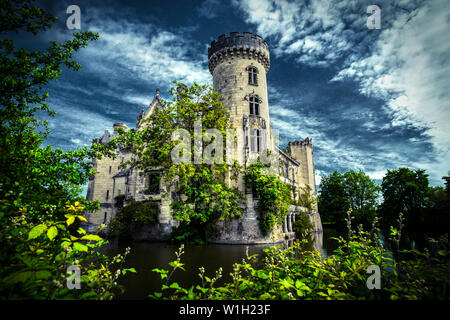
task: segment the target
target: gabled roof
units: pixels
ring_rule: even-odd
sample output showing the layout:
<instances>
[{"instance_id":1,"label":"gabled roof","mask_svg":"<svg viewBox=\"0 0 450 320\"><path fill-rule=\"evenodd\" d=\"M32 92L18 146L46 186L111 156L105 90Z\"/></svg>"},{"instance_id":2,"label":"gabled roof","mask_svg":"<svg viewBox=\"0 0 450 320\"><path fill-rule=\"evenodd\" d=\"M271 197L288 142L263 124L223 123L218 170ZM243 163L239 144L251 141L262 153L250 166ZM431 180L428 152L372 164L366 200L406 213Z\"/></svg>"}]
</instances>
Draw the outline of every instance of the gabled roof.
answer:
<instances>
[{"instance_id":1,"label":"gabled roof","mask_svg":"<svg viewBox=\"0 0 450 320\"><path fill-rule=\"evenodd\" d=\"M300 166L300 163L292 157L283 151L277 146L276 145L277 150L279 153L290 161L297 166Z\"/></svg>"},{"instance_id":2,"label":"gabled roof","mask_svg":"<svg viewBox=\"0 0 450 320\"><path fill-rule=\"evenodd\" d=\"M115 178L127 176L129 175L130 169L125 169L127 170L123 170L119 172L115 175L112 177Z\"/></svg>"},{"instance_id":3,"label":"gabled roof","mask_svg":"<svg viewBox=\"0 0 450 320\"><path fill-rule=\"evenodd\" d=\"M155 108L162 106L161 98L160 95L160 91L158 87L156 90L156 93L152 101L146 110L143 109L139 115L138 114L137 120L136 127L139 128L141 122L148 117L154 112Z\"/></svg>"}]
</instances>

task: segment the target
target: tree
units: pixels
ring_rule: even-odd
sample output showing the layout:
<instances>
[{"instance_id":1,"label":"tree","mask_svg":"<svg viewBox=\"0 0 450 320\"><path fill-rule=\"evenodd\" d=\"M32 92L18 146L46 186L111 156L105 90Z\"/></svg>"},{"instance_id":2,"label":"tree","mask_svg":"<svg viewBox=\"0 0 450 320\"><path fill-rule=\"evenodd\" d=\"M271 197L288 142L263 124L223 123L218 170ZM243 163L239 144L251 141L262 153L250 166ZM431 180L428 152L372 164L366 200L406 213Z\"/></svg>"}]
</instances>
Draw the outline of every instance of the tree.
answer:
<instances>
[{"instance_id":1,"label":"tree","mask_svg":"<svg viewBox=\"0 0 450 320\"><path fill-rule=\"evenodd\" d=\"M236 163L227 165L225 150L226 141L227 129L231 129L228 110L224 107L219 99L219 94L209 85L200 85L195 83L188 87L180 83L174 82L176 86L171 89L172 101L165 101L161 99L162 103L144 122L140 130L124 132L110 143L115 147L121 145L131 147L131 152L136 156L123 164L139 169L143 172L158 168L164 176L164 180L170 190L177 194L176 198L172 200L173 217L182 223L175 233L175 238L179 240L204 240L214 228L215 223L220 220L228 220L241 215L242 211L240 204L243 195L226 180L228 176L232 182L241 168ZM174 162L174 157L182 160ZM207 146L203 146L204 142L208 142ZM216 145L213 150L209 147Z\"/></svg>"},{"instance_id":2,"label":"tree","mask_svg":"<svg viewBox=\"0 0 450 320\"><path fill-rule=\"evenodd\" d=\"M353 214L355 218L355 223L370 226L376 214L378 196L381 188L362 171L358 171L350 170L344 174L344 180L345 188Z\"/></svg>"},{"instance_id":3,"label":"tree","mask_svg":"<svg viewBox=\"0 0 450 320\"><path fill-rule=\"evenodd\" d=\"M64 66L77 72L81 66L72 59L75 52L87 45L89 41L98 39L98 35L90 32L78 32L73 35L73 39L62 43L52 42L46 51L27 51L22 48L16 48L14 42L7 36L13 32L31 32L35 34L48 29L56 19L48 12L32 5L32 1L2 1L0 16L0 164L0 297L12 299L111 298L114 290L119 288L115 282L118 275L112 274L106 257L91 249L103 244L103 239L95 235L88 235L82 228L78 228L79 221L86 220L80 212L95 209L99 204L84 201L79 194L80 187L92 173L92 155L100 157L100 149L82 149L64 152L60 150L42 146L49 133L46 121L39 121L35 116L38 111L54 115L45 101L49 94L43 90L48 82L58 78ZM65 285L67 266L71 264L80 268L82 289L70 291Z\"/></svg>"},{"instance_id":4,"label":"tree","mask_svg":"<svg viewBox=\"0 0 450 320\"><path fill-rule=\"evenodd\" d=\"M450 170L448 173L448 176L443 176L442 178L445 182L444 181L446 191L449 196L450 196Z\"/></svg>"},{"instance_id":5,"label":"tree","mask_svg":"<svg viewBox=\"0 0 450 320\"><path fill-rule=\"evenodd\" d=\"M327 176L322 177L318 199L319 212L323 221L334 223L338 225L344 225L345 221L346 213L350 207L350 202L346 192L344 175L343 175L336 171Z\"/></svg>"},{"instance_id":6,"label":"tree","mask_svg":"<svg viewBox=\"0 0 450 320\"><path fill-rule=\"evenodd\" d=\"M388 170L382 181L381 185L383 197L383 202L380 209L382 221L385 226L390 225L395 225L395 221L401 211L405 218L405 229L411 232L422 230L424 225L427 193L429 188L429 183L428 176L424 170L418 169L414 171L408 168L400 168L397 170Z\"/></svg>"},{"instance_id":7,"label":"tree","mask_svg":"<svg viewBox=\"0 0 450 320\"><path fill-rule=\"evenodd\" d=\"M430 187L427 192L426 206L425 227L426 231L436 234L442 234L447 233L450 229L450 196L447 192L445 188L441 186L434 187Z\"/></svg>"}]
</instances>

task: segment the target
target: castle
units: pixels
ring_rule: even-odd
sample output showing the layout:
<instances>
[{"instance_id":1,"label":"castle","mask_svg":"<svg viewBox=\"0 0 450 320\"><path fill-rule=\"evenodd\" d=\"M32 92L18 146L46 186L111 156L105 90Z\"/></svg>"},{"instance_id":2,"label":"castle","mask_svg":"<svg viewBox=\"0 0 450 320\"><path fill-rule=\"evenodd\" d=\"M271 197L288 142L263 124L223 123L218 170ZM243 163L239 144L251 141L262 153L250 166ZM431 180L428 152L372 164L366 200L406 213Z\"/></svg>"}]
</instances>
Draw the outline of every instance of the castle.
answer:
<instances>
[{"instance_id":1,"label":"castle","mask_svg":"<svg viewBox=\"0 0 450 320\"><path fill-rule=\"evenodd\" d=\"M289 142L285 151L281 150L276 144L270 120L266 75L270 67L269 48L267 42L257 35L247 32L241 33L233 32L228 35L221 35L218 39L213 41L208 49L209 70L213 77L213 87L219 93L223 104L230 112L230 122L237 130L237 144L233 151L232 157L245 167L267 149L273 151L278 158L277 174L284 183L296 187L292 197L298 199L300 193L308 185L313 195L317 196L315 181L312 140L308 138L301 141ZM132 168L119 169L119 165L132 157L129 149L117 148L117 159L105 158L94 161L95 176L91 178L88 185L87 200L100 200L100 211L86 214L91 232L101 224L108 224L118 211L114 206L114 200L119 194L137 201L150 200L156 201L159 207L158 224L136 231L135 239L163 240L179 222L171 217L171 202L170 187L161 179L152 192L148 192L153 180L152 173L144 175ZM251 190L245 187L243 177L239 177L236 187L245 195L245 211L242 217L229 222L218 222L220 234L209 241L216 243L234 243L238 244L267 243L274 243L294 238L292 226L298 213L304 210L309 216L315 231L323 230L316 204L312 210L292 205L282 225L276 225L274 229L268 236L264 236L259 229L258 221L257 202ZM157 108L161 105L160 93L158 88L156 94L147 109L142 111L137 117L136 130L140 129L144 120ZM93 140L105 144L118 134L119 129L128 130L126 124L116 123L111 134L107 129L102 138Z\"/></svg>"}]
</instances>

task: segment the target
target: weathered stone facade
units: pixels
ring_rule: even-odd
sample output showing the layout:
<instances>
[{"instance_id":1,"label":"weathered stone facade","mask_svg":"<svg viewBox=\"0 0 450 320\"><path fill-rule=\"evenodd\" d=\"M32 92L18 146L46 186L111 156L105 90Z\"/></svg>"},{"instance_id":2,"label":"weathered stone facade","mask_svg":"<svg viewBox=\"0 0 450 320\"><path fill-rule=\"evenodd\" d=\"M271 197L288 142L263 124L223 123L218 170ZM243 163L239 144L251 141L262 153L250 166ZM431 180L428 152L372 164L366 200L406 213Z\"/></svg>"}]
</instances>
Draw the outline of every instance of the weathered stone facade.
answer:
<instances>
[{"instance_id":1,"label":"weathered stone facade","mask_svg":"<svg viewBox=\"0 0 450 320\"><path fill-rule=\"evenodd\" d=\"M309 137L302 141L289 142L286 152L276 147L274 134L270 121L266 74L270 67L269 45L260 37L247 32L241 34L234 32L229 35L223 35L213 41L208 49L209 69L213 77L214 89L219 92L224 105L230 112L230 122L237 130L237 143L233 149L232 158L246 167L267 149L278 155L279 166L276 170L283 182L296 187L298 192L306 185L310 186L314 196L316 196L312 141ZM103 159L95 161L96 176L89 182L87 200L99 199L102 208L97 212L86 215L93 231L100 223L108 224L115 215L114 198L121 194L139 201L152 199L158 201L160 209L159 225L136 232L136 239L164 239L178 223L172 217L170 211L170 191L162 180L159 190L151 194L146 194L149 176L140 174L131 168L119 171L118 166L132 156L128 149L118 149L116 159ZM263 236L259 228L257 206L257 199L253 199L252 191L246 188L241 175L235 185L247 197L244 217L225 223L221 221L218 225L221 235L209 241L219 243L274 243L293 238L292 226L298 213L308 209L300 207L292 206L282 226L277 225L268 236ZM160 103L158 89L155 97L147 109L142 111L137 117L136 130L140 128L143 119L149 116ZM312 212L307 212L313 224L315 231L321 231L322 227L317 207ZM126 128L121 124L115 124L113 133L106 132L99 142L106 143L117 134L118 127ZM298 193L294 192L293 197L298 199Z\"/></svg>"}]
</instances>

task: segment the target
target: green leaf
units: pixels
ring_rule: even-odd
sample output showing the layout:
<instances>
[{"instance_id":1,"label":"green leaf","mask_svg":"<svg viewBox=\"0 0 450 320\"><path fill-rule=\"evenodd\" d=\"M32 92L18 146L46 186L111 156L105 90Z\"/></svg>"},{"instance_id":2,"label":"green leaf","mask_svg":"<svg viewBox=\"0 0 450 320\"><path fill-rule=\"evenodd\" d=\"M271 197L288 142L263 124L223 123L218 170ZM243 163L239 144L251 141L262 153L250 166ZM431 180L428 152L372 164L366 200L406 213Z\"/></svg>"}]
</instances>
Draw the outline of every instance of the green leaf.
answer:
<instances>
[{"instance_id":1,"label":"green leaf","mask_svg":"<svg viewBox=\"0 0 450 320\"><path fill-rule=\"evenodd\" d=\"M8 276L4 279L4 282L7 284L13 284L26 281L32 277L34 273L31 271L18 271L20 272L16 272Z\"/></svg>"},{"instance_id":2,"label":"green leaf","mask_svg":"<svg viewBox=\"0 0 450 320\"><path fill-rule=\"evenodd\" d=\"M259 299L263 300L267 300L271 299L271 295L267 292L265 292L265 293L259 296Z\"/></svg>"},{"instance_id":3,"label":"green leaf","mask_svg":"<svg viewBox=\"0 0 450 320\"><path fill-rule=\"evenodd\" d=\"M78 251L82 251L86 252L88 251L88 247L85 245L81 243L77 242L76 241L73 245L73 249Z\"/></svg>"},{"instance_id":4,"label":"green leaf","mask_svg":"<svg viewBox=\"0 0 450 320\"><path fill-rule=\"evenodd\" d=\"M47 235L50 240L52 240L57 236L58 232L58 231L57 227L53 226L49 228L47 232Z\"/></svg>"},{"instance_id":5,"label":"green leaf","mask_svg":"<svg viewBox=\"0 0 450 320\"><path fill-rule=\"evenodd\" d=\"M90 291L88 292L87 292L80 296L80 299L86 299L91 297L95 297L93 296L97 297L97 293L94 291Z\"/></svg>"},{"instance_id":6,"label":"green leaf","mask_svg":"<svg viewBox=\"0 0 450 320\"><path fill-rule=\"evenodd\" d=\"M69 225L73 224L73 223L75 220L75 216L69 216L67 220L66 219L66 223L69 227Z\"/></svg>"},{"instance_id":7,"label":"green leaf","mask_svg":"<svg viewBox=\"0 0 450 320\"><path fill-rule=\"evenodd\" d=\"M87 222L87 219L81 215L77 215L76 217L80 220L86 222Z\"/></svg>"},{"instance_id":8,"label":"green leaf","mask_svg":"<svg viewBox=\"0 0 450 320\"><path fill-rule=\"evenodd\" d=\"M262 279L268 279L269 277L269 275L263 270L258 270L257 272L257 276Z\"/></svg>"},{"instance_id":9,"label":"green leaf","mask_svg":"<svg viewBox=\"0 0 450 320\"><path fill-rule=\"evenodd\" d=\"M81 237L81 240L99 241L103 240L104 239L100 237L100 236L92 234L87 234L89 235L83 235L85 236Z\"/></svg>"},{"instance_id":10,"label":"green leaf","mask_svg":"<svg viewBox=\"0 0 450 320\"><path fill-rule=\"evenodd\" d=\"M39 279L48 279L52 277L52 273L50 271L46 270L40 270L36 272L36 278Z\"/></svg>"},{"instance_id":11,"label":"green leaf","mask_svg":"<svg viewBox=\"0 0 450 320\"><path fill-rule=\"evenodd\" d=\"M136 273L136 272L135 268L126 268L128 269L123 269L122 272L123 276L124 275L128 272Z\"/></svg>"},{"instance_id":12,"label":"green leaf","mask_svg":"<svg viewBox=\"0 0 450 320\"><path fill-rule=\"evenodd\" d=\"M44 224L39 224L31 229L28 235L28 240L34 239L38 237L44 232L47 230L47 226Z\"/></svg>"}]
</instances>

